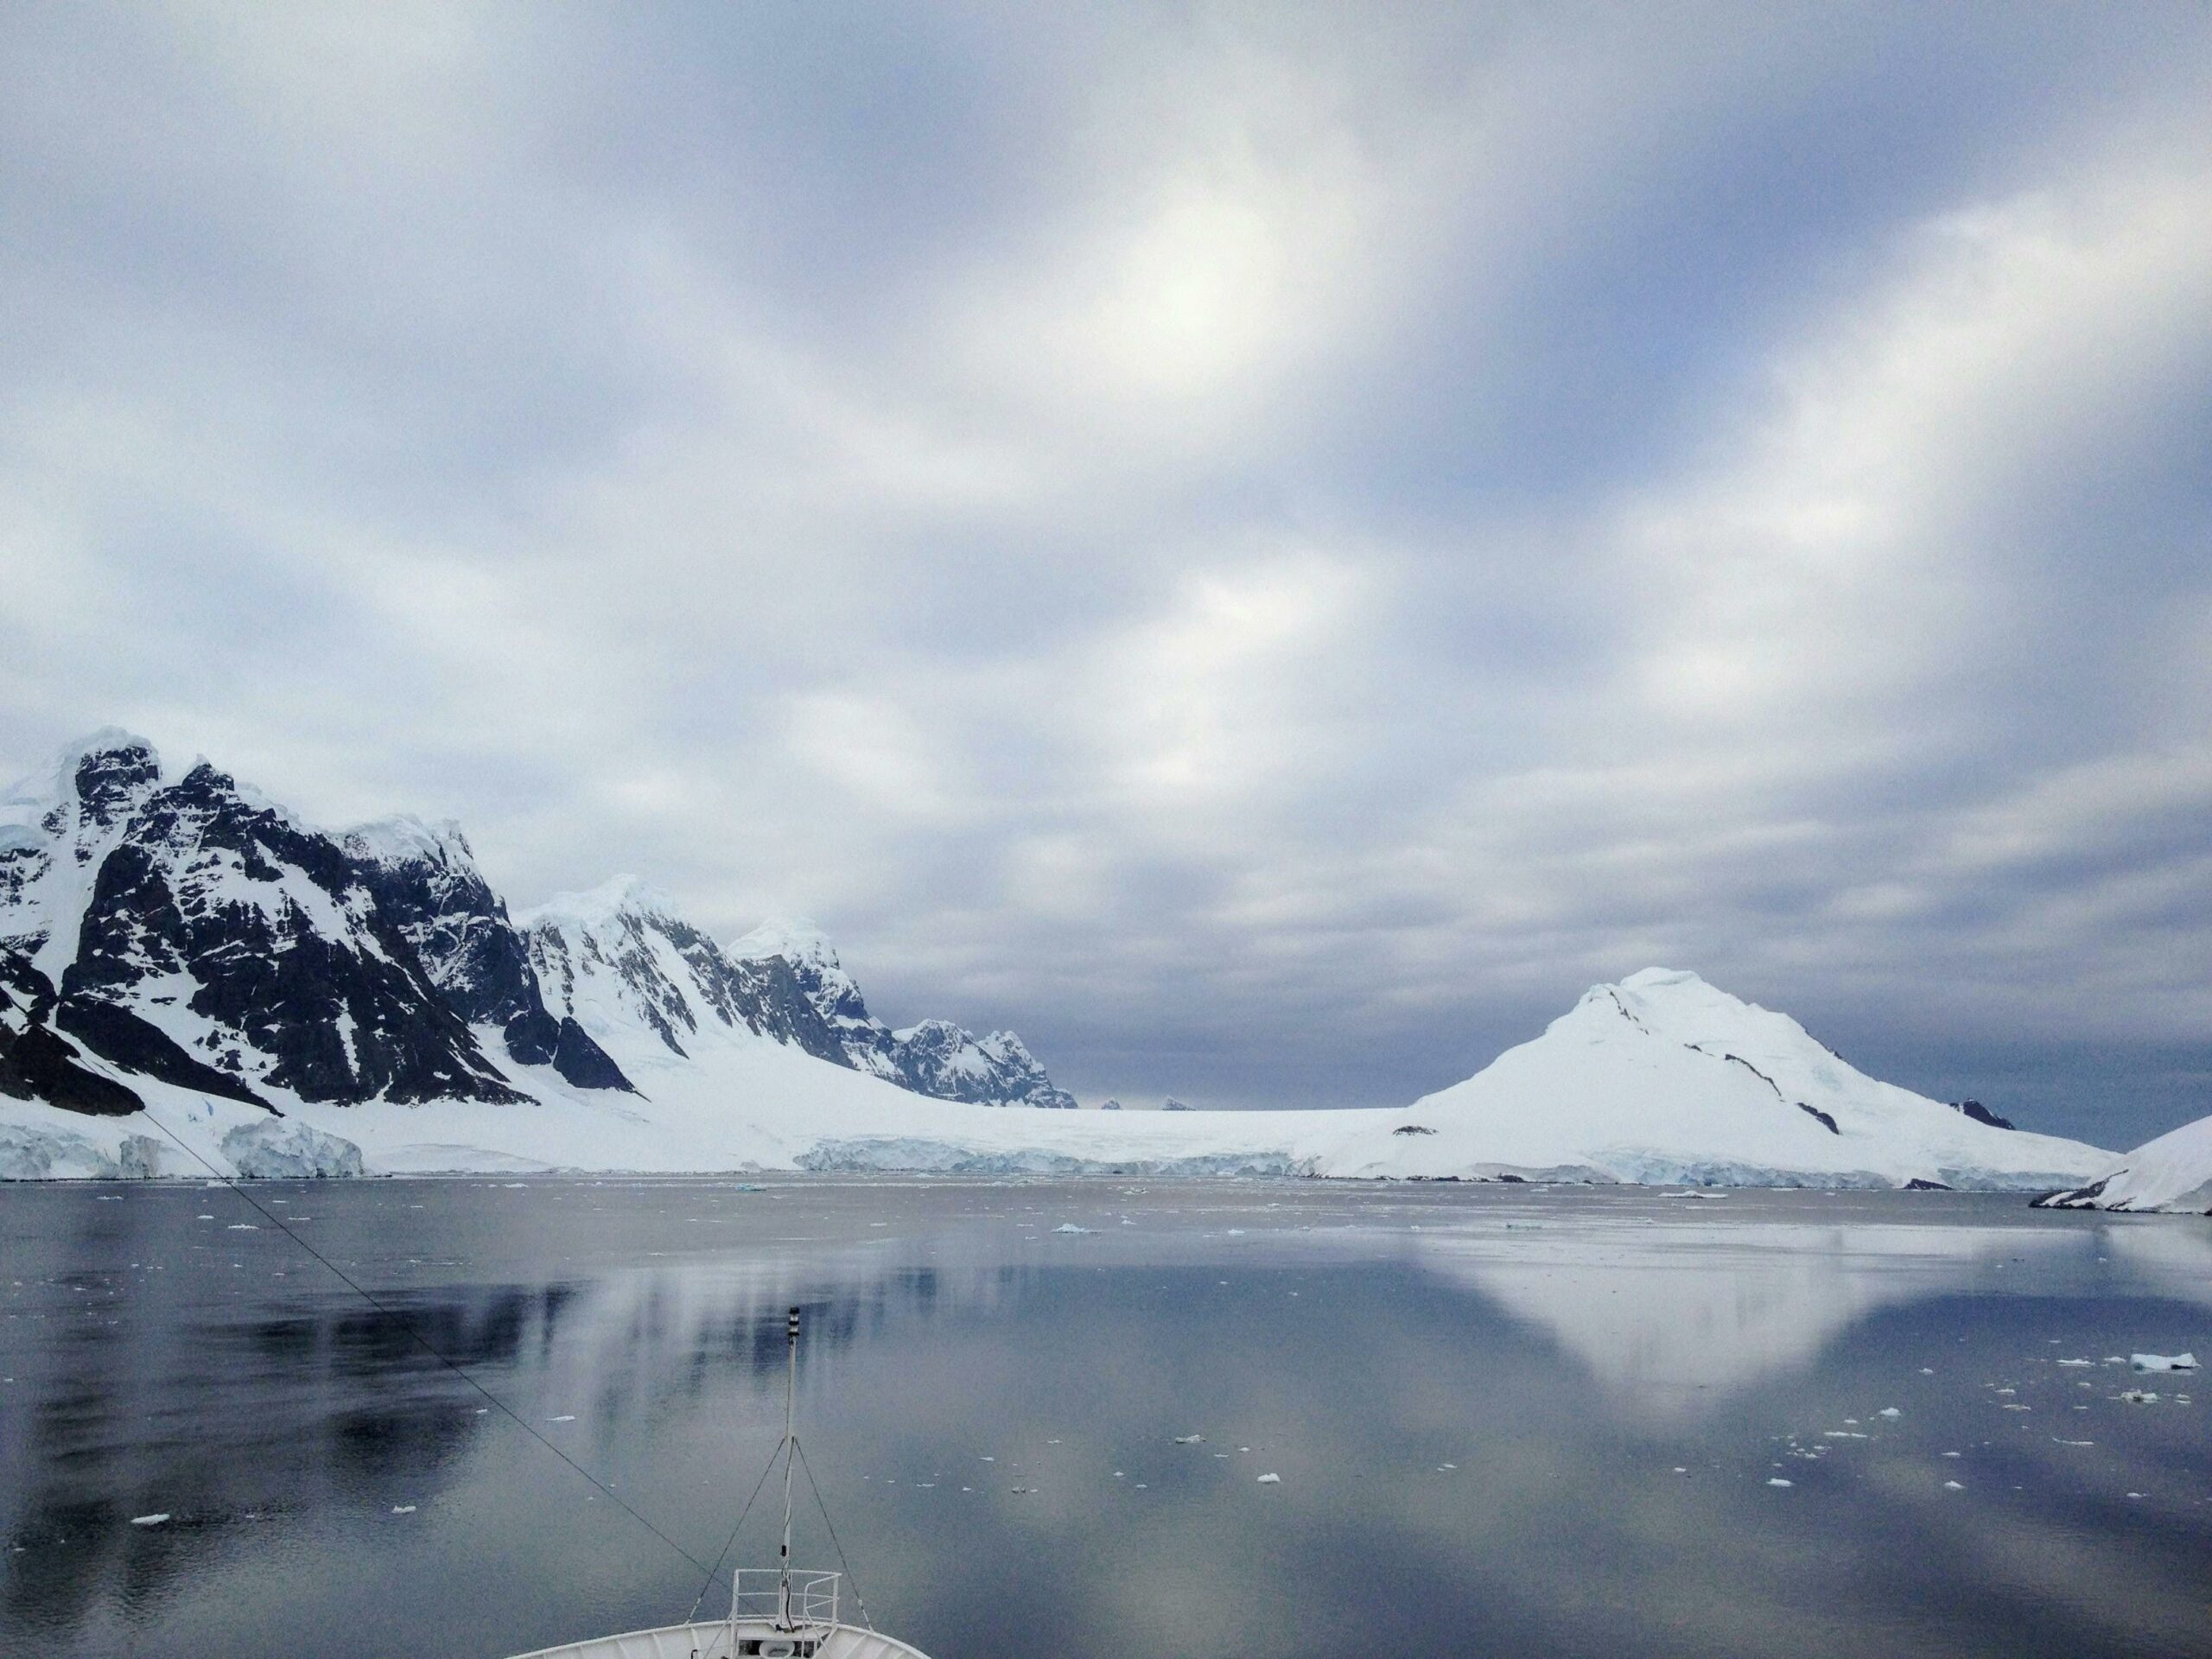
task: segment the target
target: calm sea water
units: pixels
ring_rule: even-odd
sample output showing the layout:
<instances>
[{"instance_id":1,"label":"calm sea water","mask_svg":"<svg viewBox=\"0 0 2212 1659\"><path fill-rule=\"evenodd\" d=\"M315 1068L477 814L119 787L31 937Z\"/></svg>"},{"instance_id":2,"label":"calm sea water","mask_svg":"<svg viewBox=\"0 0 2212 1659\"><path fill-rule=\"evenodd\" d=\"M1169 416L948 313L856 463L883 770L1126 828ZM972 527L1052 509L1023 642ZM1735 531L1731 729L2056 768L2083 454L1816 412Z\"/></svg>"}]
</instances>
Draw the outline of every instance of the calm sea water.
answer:
<instances>
[{"instance_id":1,"label":"calm sea water","mask_svg":"<svg viewBox=\"0 0 2212 1659\"><path fill-rule=\"evenodd\" d=\"M2032 1213L2016 1198L1741 1193L1703 1201L1617 1191L1158 1182L1007 1184L539 1180L264 1185L254 1194L399 1315L372 1309L227 1190L176 1185L0 1188L0 1649L10 1654L490 1656L683 1618L702 1575L410 1338L402 1319L693 1555L711 1561L775 1445L782 1412L784 1307L807 1310L799 1387L803 1439L871 1616L938 1659L1153 1655L2212 1655L2212 1385L2133 1376L2107 1356L2212 1349L2212 1223ZM738 1554L771 1561L774 1503L764 1494ZM801 1527L800 1560L837 1564L817 1516Z\"/></svg>"}]
</instances>

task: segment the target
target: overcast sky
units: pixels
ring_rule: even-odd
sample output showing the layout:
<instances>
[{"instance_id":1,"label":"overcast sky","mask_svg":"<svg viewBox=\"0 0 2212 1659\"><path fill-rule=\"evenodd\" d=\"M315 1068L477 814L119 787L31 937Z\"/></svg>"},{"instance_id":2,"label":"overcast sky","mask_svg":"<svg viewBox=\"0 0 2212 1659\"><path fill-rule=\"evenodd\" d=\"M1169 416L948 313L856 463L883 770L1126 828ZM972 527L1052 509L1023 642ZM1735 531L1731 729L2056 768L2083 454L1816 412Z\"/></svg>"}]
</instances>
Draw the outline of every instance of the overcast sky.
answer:
<instances>
[{"instance_id":1,"label":"overcast sky","mask_svg":"<svg viewBox=\"0 0 2212 1659\"><path fill-rule=\"evenodd\" d=\"M773 911L817 917L887 1017L1013 1026L1077 1094L1219 1104L1400 1103L1468 1074L1600 981L1663 963L1796 1014L1867 1070L2120 1146L2212 1109L2212 8L2193 0L2112 5L1174 7L61 5L0 10L0 771L24 772L79 731L113 722L217 761L326 824L405 810L462 820L492 880L518 906L634 870L726 938Z\"/></svg>"}]
</instances>

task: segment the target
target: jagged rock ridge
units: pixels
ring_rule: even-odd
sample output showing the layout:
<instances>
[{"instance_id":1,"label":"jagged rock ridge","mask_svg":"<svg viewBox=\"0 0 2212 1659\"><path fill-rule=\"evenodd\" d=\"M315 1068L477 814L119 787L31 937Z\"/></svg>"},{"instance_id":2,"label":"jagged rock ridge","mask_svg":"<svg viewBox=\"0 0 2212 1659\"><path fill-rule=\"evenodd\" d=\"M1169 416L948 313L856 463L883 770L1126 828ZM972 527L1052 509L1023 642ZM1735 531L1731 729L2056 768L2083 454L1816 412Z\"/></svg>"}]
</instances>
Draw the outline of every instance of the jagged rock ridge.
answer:
<instances>
[{"instance_id":1,"label":"jagged rock ridge","mask_svg":"<svg viewBox=\"0 0 2212 1659\"><path fill-rule=\"evenodd\" d=\"M781 963L839 1045L847 1064L932 1097L976 1103L1022 1105L1054 1109L1074 1109L1076 1098L1057 1087L1016 1033L995 1030L980 1037L951 1022L934 1019L894 1031L870 1014L859 987L822 931L809 920L778 918L764 924L733 944L731 955L741 963Z\"/></svg>"}]
</instances>

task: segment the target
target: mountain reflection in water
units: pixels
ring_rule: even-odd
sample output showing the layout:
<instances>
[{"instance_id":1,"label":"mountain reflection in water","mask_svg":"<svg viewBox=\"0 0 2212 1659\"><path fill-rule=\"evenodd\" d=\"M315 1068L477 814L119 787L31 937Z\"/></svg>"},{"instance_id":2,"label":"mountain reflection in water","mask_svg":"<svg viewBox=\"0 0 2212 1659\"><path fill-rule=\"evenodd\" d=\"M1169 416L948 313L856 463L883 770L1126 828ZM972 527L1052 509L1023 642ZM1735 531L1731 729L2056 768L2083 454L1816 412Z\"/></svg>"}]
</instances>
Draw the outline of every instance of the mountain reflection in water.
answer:
<instances>
[{"instance_id":1,"label":"mountain reflection in water","mask_svg":"<svg viewBox=\"0 0 2212 1659\"><path fill-rule=\"evenodd\" d=\"M1208 1651L1288 1656L1345 1649L1635 1654L2212 1654L2212 1437L2185 1376L2133 1406L2106 1355L2212 1348L2212 1235L2190 1220L2030 1212L2016 1199L1940 1194L1737 1193L1721 1203L1618 1190L1342 1189L1269 1183L533 1182L365 1182L255 1189L391 1311L370 1308L227 1192L181 1186L13 1187L0 1200L0 1649L49 1652L502 1653L681 1616L700 1576L421 1348L410 1328L701 1560L714 1559L779 1428L784 1306L807 1308L801 1418L842 1536L876 1618L938 1657ZM756 1517L746 1558L772 1548Z\"/></svg>"}]
</instances>

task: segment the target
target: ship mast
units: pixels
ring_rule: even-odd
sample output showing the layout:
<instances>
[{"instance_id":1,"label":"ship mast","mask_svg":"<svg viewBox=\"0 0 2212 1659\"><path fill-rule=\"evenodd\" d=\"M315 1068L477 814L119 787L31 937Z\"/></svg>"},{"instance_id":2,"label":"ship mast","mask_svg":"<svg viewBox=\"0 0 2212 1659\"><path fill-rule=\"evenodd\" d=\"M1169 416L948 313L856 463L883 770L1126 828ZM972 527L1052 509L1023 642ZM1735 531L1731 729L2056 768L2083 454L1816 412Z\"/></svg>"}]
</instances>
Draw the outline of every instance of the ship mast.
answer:
<instances>
[{"instance_id":1,"label":"ship mast","mask_svg":"<svg viewBox=\"0 0 2212 1659\"><path fill-rule=\"evenodd\" d=\"M785 1469L783 1524L779 1557L779 1630L795 1630L791 1613L791 1551L793 1505L793 1466L796 1459L795 1408L796 1361L800 1325L800 1309L793 1306L788 1311L786 1329L787 1344L786 1408L784 1442Z\"/></svg>"}]
</instances>

